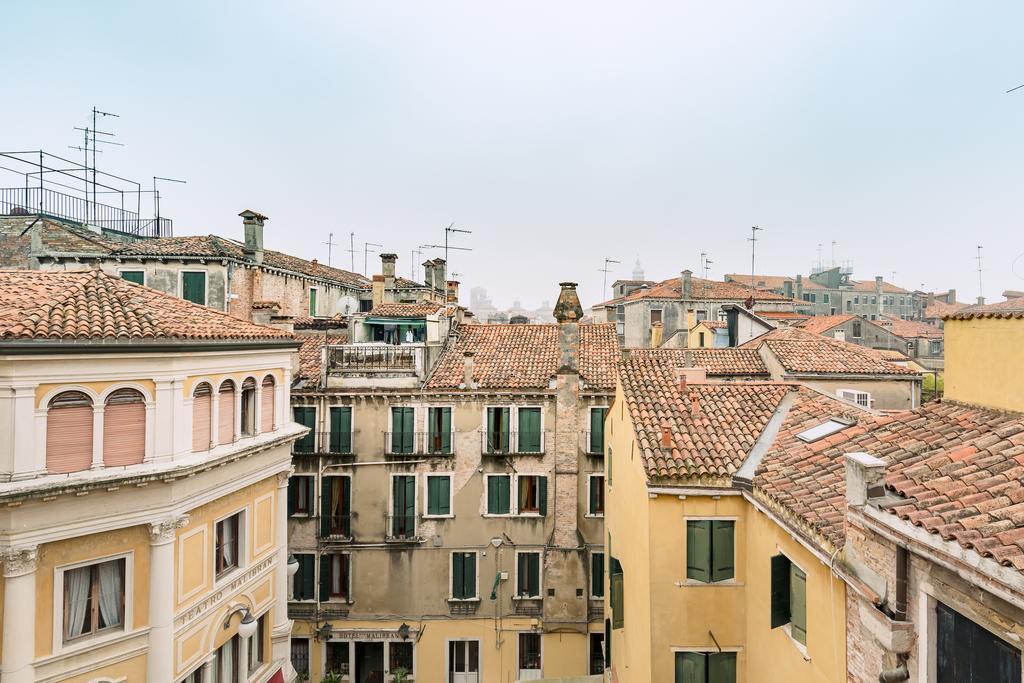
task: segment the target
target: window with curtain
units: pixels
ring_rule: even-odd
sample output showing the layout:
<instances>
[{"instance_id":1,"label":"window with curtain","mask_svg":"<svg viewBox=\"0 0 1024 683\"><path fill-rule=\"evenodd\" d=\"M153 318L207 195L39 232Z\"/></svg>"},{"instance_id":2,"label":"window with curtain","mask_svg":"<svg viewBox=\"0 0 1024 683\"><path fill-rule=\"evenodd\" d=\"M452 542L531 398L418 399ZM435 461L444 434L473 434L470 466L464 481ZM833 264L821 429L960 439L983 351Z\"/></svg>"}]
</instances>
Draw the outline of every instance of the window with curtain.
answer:
<instances>
[{"instance_id":1,"label":"window with curtain","mask_svg":"<svg viewBox=\"0 0 1024 683\"><path fill-rule=\"evenodd\" d=\"M390 453L397 454L414 454L415 437L414 432L414 423L415 409L411 407L391 407L391 424Z\"/></svg>"},{"instance_id":2,"label":"window with curtain","mask_svg":"<svg viewBox=\"0 0 1024 683\"><path fill-rule=\"evenodd\" d=\"M505 454L509 452L511 424L511 407L489 407L486 412L487 420L485 438L485 452L492 454Z\"/></svg>"},{"instance_id":3,"label":"window with curtain","mask_svg":"<svg viewBox=\"0 0 1024 683\"><path fill-rule=\"evenodd\" d=\"M260 668L266 663L265 652L266 614L257 618L257 628L256 632L249 640L249 673L251 674Z\"/></svg>"},{"instance_id":4,"label":"window with curtain","mask_svg":"<svg viewBox=\"0 0 1024 683\"><path fill-rule=\"evenodd\" d=\"M588 454L603 454L604 450L604 425L608 410L606 407L590 408L590 421L588 439Z\"/></svg>"},{"instance_id":5,"label":"window with curtain","mask_svg":"<svg viewBox=\"0 0 1024 683\"><path fill-rule=\"evenodd\" d=\"M540 579L541 553L530 551L519 552L517 557L516 596L527 598L541 598Z\"/></svg>"},{"instance_id":6,"label":"window with curtain","mask_svg":"<svg viewBox=\"0 0 1024 683\"><path fill-rule=\"evenodd\" d=\"M123 628L125 604L125 578L126 562L124 558L121 558L63 571L64 615L64 640L70 641L80 637L105 631Z\"/></svg>"},{"instance_id":7,"label":"window with curtain","mask_svg":"<svg viewBox=\"0 0 1024 683\"><path fill-rule=\"evenodd\" d=\"M214 683L239 683L240 675L239 666L241 637L237 634L215 651L213 666Z\"/></svg>"},{"instance_id":8,"label":"window with curtain","mask_svg":"<svg viewBox=\"0 0 1024 683\"><path fill-rule=\"evenodd\" d=\"M427 475L427 515L432 516L447 516L451 514L451 476L445 475Z\"/></svg>"},{"instance_id":9,"label":"window with curtain","mask_svg":"<svg viewBox=\"0 0 1024 683\"><path fill-rule=\"evenodd\" d=\"M452 451L452 409L448 407L430 407L428 411L428 453L433 454L449 455Z\"/></svg>"},{"instance_id":10,"label":"window with curtain","mask_svg":"<svg viewBox=\"0 0 1024 683\"><path fill-rule=\"evenodd\" d=\"M315 476L295 475L288 480L288 516L310 516L314 514L314 506Z\"/></svg>"},{"instance_id":11,"label":"window with curtain","mask_svg":"<svg viewBox=\"0 0 1024 683\"><path fill-rule=\"evenodd\" d=\"M240 512L217 523L215 534L215 558L216 574L218 577L241 565L239 554L240 550L239 538L242 529Z\"/></svg>"},{"instance_id":12,"label":"window with curtain","mask_svg":"<svg viewBox=\"0 0 1024 683\"><path fill-rule=\"evenodd\" d=\"M458 600L468 600L477 598L477 587L476 564L477 556L476 552L452 552L452 598Z\"/></svg>"},{"instance_id":13,"label":"window with curtain","mask_svg":"<svg viewBox=\"0 0 1024 683\"><path fill-rule=\"evenodd\" d=\"M734 554L734 542L735 522L731 520L686 520L686 539L687 579L708 583L729 580L735 578Z\"/></svg>"},{"instance_id":14,"label":"window with curtain","mask_svg":"<svg viewBox=\"0 0 1024 683\"><path fill-rule=\"evenodd\" d=\"M351 574L351 555L347 553L333 553L320 555L321 570L320 601L336 600L348 600L350 596Z\"/></svg>"},{"instance_id":15,"label":"window with curtain","mask_svg":"<svg viewBox=\"0 0 1024 683\"><path fill-rule=\"evenodd\" d=\"M546 515L547 501L547 482L546 477L537 475L520 475L517 478L518 486L517 513L523 515L538 514L542 516Z\"/></svg>"},{"instance_id":16,"label":"window with curtain","mask_svg":"<svg viewBox=\"0 0 1024 683\"><path fill-rule=\"evenodd\" d=\"M518 408L518 428L517 439L518 453L541 453L542 447L541 412L539 407Z\"/></svg>"},{"instance_id":17,"label":"window with curtain","mask_svg":"<svg viewBox=\"0 0 1024 683\"><path fill-rule=\"evenodd\" d=\"M128 466L142 463L145 457L146 423L146 412L145 397L138 391L129 387L112 392L105 401L103 439L103 456L104 464L109 467Z\"/></svg>"},{"instance_id":18,"label":"window with curtain","mask_svg":"<svg viewBox=\"0 0 1024 683\"><path fill-rule=\"evenodd\" d=\"M736 652L675 652L675 683L736 683Z\"/></svg>"},{"instance_id":19,"label":"window with curtain","mask_svg":"<svg viewBox=\"0 0 1024 683\"><path fill-rule=\"evenodd\" d=\"M329 444L331 454L350 454L352 450L352 408L345 406L333 406L329 408L330 422Z\"/></svg>"},{"instance_id":20,"label":"window with curtain","mask_svg":"<svg viewBox=\"0 0 1024 683\"><path fill-rule=\"evenodd\" d=\"M308 638L293 638L291 639L290 652L290 657L292 666L297 673L308 675L310 672L309 662L310 658L310 642Z\"/></svg>"},{"instance_id":21,"label":"window with curtain","mask_svg":"<svg viewBox=\"0 0 1024 683\"><path fill-rule=\"evenodd\" d=\"M52 398L48 404L46 428L46 470L51 473L66 473L87 470L91 467L93 446L93 401L84 393L77 391L65 391Z\"/></svg>"},{"instance_id":22,"label":"window with curtain","mask_svg":"<svg viewBox=\"0 0 1024 683\"><path fill-rule=\"evenodd\" d=\"M351 477L338 475L340 476L324 476L321 481L321 537L327 538L336 537L346 538L351 537Z\"/></svg>"}]
</instances>

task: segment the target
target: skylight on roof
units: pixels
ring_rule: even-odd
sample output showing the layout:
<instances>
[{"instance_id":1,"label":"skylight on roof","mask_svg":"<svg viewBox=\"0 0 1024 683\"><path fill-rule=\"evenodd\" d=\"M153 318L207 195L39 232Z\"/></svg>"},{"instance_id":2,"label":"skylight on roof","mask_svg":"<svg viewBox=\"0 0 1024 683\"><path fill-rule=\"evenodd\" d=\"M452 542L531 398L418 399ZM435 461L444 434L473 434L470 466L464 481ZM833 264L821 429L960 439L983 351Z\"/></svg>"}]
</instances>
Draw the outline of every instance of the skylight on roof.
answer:
<instances>
[{"instance_id":1,"label":"skylight on roof","mask_svg":"<svg viewBox=\"0 0 1024 683\"><path fill-rule=\"evenodd\" d=\"M849 423L833 418L825 422L798 433L797 438L807 443L812 443L826 437L839 432L851 425Z\"/></svg>"}]
</instances>

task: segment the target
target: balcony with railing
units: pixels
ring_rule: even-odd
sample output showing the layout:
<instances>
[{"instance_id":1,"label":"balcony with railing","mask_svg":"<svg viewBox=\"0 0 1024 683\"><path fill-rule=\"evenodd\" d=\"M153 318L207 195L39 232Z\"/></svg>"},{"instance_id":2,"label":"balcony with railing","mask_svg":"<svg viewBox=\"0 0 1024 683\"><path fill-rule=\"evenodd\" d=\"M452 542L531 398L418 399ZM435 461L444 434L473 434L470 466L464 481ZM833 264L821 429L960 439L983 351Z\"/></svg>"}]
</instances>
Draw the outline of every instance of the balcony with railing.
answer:
<instances>
[{"instance_id":1,"label":"balcony with railing","mask_svg":"<svg viewBox=\"0 0 1024 683\"><path fill-rule=\"evenodd\" d=\"M453 454L454 432L384 432L384 453L389 456L449 456Z\"/></svg>"},{"instance_id":2,"label":"balcony with railing","mask_svg":"<svg viewBox=\"0 0 1024 683\"><path fill-rule=\"evenodd\" d=\"M320 540L324 543L342 543L351 541L353 537L352 532L352 514L342 514L340 515L329 515L321 518L321 523Z\"/></svg>"},{"instance_id":3,"label":"balcony with railing","mask_svg":"<svg viewBox=\"0 0 1024 683\"><path fill-rule=\"evenodd\" d=\"M418 535L418 526L420 519L420 515L411 514L390 514L386 515L386 519L385 542L417 542L421 539Z\"/></svg>"},{"instance_id":4,"label":"balcony with railing","mask_svg":"<svg viewBox=\"0 0 1024 683\"><path fill-rule=\"evenodd\" d=\"M548 445L550 434L546 431L506 431L484 430L480 432L482 454L498 456L507 455L543 455Z\"/></svg>"},{"instance_id":5,"label":"balcony with railing","mask_svg":"<svg viewBox=\"0 0 1024 683\"><path fill-rule=\"evenodd\" d=\"M293 443L292 454L308 456L321 455L336 456L353 455L352 447L354 434L354 432L310 432L301 439Z\"/></svg>"},{"instance_id":6,"label":"balcony with railing","mask_svg":"<svg viewBox=\"0 0 1024 683\"><path fill-rule=\"evenodd\" d=\"M417 386L424 377L426 369L426 347L422 344L410 344L396 345L377 343L359 343L355 344L326 346L324 352L328 387L371 386L402 388Z\"/></svg>"}]
</instances>

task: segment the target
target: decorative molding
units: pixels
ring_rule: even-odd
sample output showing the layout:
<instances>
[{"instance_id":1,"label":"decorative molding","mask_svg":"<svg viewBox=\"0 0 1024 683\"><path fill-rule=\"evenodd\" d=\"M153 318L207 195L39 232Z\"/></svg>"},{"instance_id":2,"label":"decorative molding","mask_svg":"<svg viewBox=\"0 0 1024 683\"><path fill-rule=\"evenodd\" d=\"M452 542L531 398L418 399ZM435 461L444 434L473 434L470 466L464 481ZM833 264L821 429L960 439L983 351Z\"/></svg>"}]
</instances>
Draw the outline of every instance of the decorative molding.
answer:
<instances>
[{"instance_id":1,"label":"decorative molding","mask_svg":"<svg viewBox=\"0 0 1024 683\"><path fill-rule=\"evenodd\" d=\"M294 464L286 470L277 473L277 478L278 488L286 488L288 485L288 481L290 477L294 474L295 470Z\"/></svg>"},{"instance_id":2,"label":"decorative molding","mask_svg":"<svg viewBox=\"0 0 1024 683\"><path fill-rule=\"evenodd\" d=\"M27 547L11 548L4 551L0 555L0 559L3 563L3 574L4 578L12 578L35 572L38 566L38 550L37 546Z\"/></svg>"},{"instance_id":3,"label":"decorative molding","mask_svg":"<svg viewBox=\"0 0 1024 683\"><path fill-rule=\"evenodd\" d=\"M169 518L158 522L153 522L149 523L150 542L154 545L157 545L171 542L175 540L177 530L187 525L189 521L189 515L185 514L183 515Z\"/></svg>"}]
</instances>

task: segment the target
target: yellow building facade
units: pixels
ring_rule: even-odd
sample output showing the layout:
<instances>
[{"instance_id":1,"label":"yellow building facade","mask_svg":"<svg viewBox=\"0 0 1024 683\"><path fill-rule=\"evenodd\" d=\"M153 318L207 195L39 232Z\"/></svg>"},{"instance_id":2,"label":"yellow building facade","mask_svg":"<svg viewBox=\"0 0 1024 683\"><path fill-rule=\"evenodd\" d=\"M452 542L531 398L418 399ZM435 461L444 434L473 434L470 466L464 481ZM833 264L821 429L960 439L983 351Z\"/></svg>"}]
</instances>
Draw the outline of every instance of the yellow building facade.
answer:
<instances>
[{"instance_id":1,"label":"yellow building facade","mask_svg":"<svg viewBox=\"0 0 1024 683\"><path fill-rule=\"evenodd\" d=\"M950 399L973 405L980 405L1024 413L1024 356L1011 351L1024 347L1024 304L1003 302L981 307L969 307L946 318L944 327L945 351L944 396Z\"/></svg>"},{"instance_id":2,"label":"yellow building facade","mask_svg":"<svg viewBox=\"0 0 1024 683\"><path fill-rule=\"evenodd\" d=\"M12 273L0 273L0 293L14 305L0 320L0 522L0 558L2 565L0 664L3 682L238 681L291 680L287 607L288 569L286 509L291 443L306 431L289 420L288 391L295 341L277 329L259 327L100 273ZM41 322L34 306L58 299L61 319L41 317L44 324L69 327L57 343L31 330ZM75 316L85 319L98 309L114 321L103 333L100 326L71 328Z\"/></svg>"}]
</instances>

